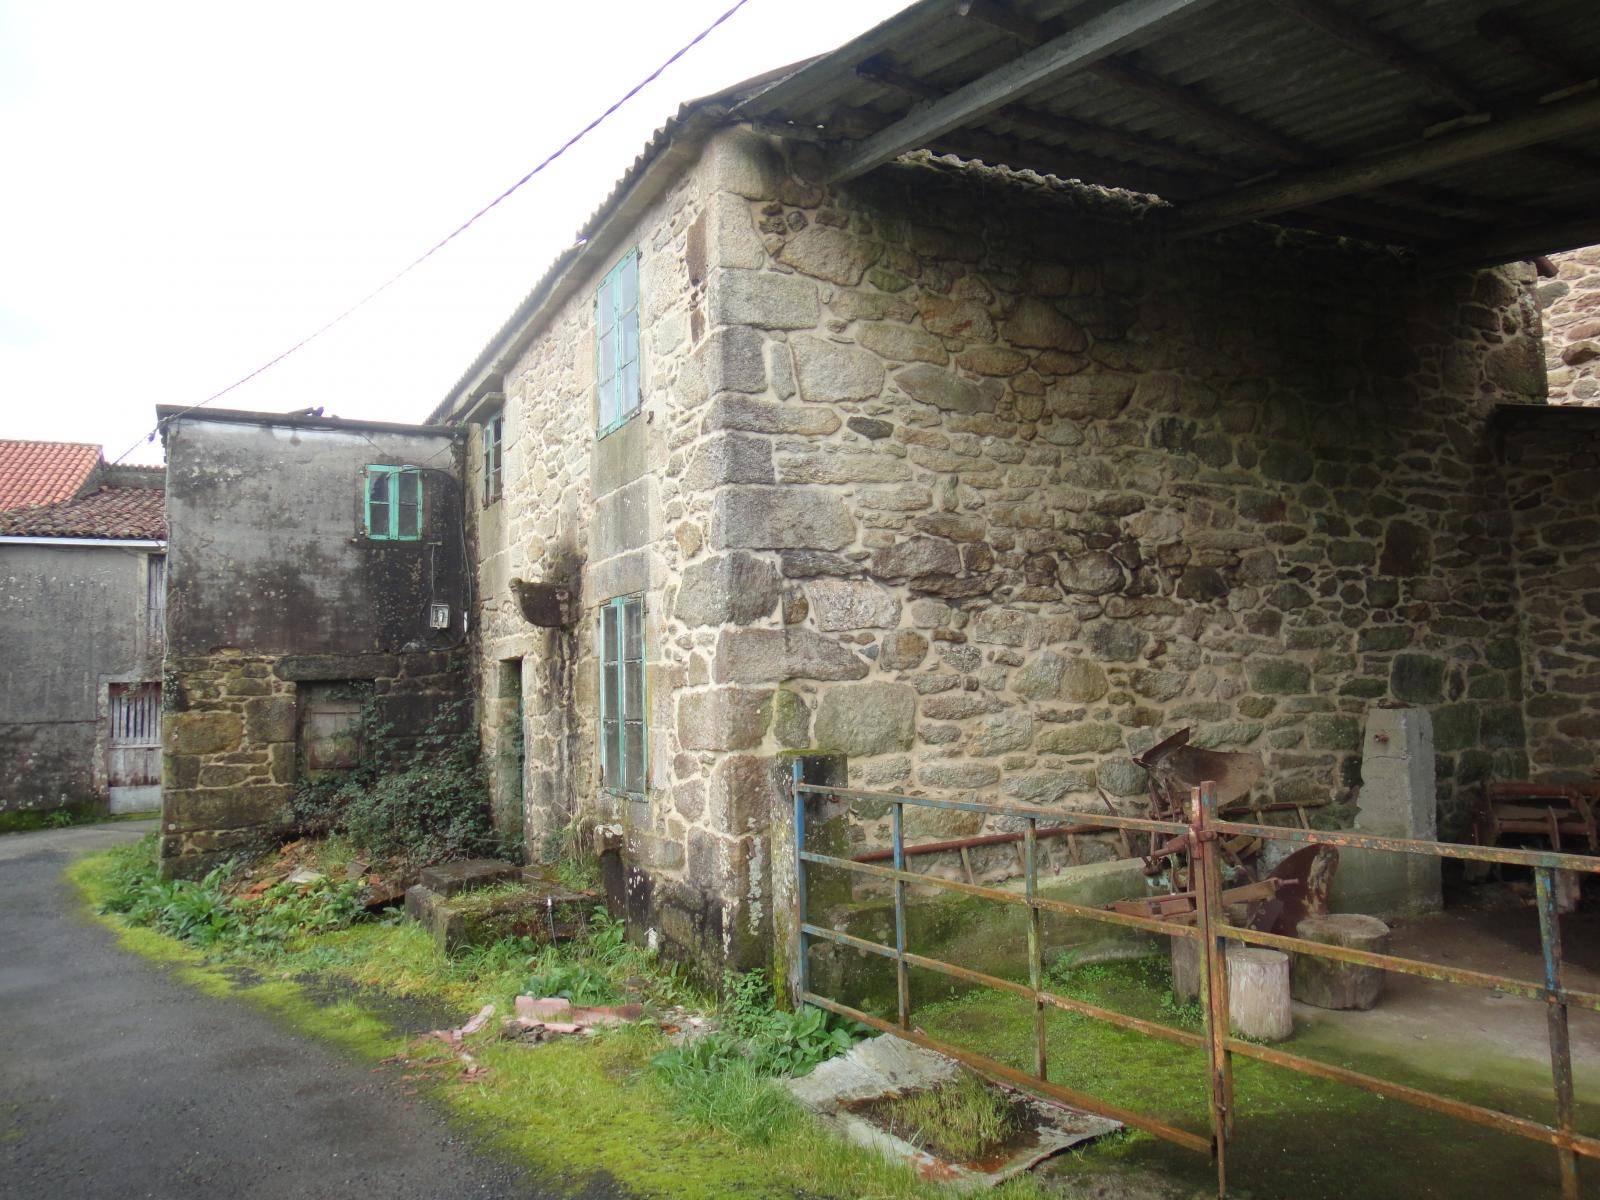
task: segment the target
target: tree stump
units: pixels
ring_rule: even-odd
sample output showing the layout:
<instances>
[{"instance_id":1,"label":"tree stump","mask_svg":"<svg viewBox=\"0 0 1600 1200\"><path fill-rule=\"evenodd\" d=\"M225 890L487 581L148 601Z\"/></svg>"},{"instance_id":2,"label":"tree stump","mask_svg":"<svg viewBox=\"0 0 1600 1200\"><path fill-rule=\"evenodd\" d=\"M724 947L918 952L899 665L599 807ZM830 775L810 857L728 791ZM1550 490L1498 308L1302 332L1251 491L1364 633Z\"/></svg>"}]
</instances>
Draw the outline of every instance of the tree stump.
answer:
<instances>
[{"instance_id":1,"label":"tree stump","mask_svg":"<svg viewBox=\"0 0 1600 1200\"><path fill-rule=\"evenodd\" d=\"M1267 1040L1282 1040L1292 1033L1288 956L1279 952L1245 946L1231 941L1227 948L1228 958L1230 1023L1235 1033ZM1172 990L1180 1002L1198 999L1201 967L1200 944L1196 939L1171 938Z\"/></svg>"},{"instance_id":2,"label":"tree stump","mask_svg":"<svg viewBox=\"0 0 1600 1200\"><path fill-rule=\"evenodd\" d=\"M1382 991L1384 974L1382 969L1303 954L1292 954L1291 991L1294 999L1321 1008L1368 1010L1377 1006ZM1388 952L1390 927L1379 918L1358 914L1332 914L1303 919L1296 928L1297 936L1309 941L1379 953Z\"/></svg>"},{"instance_id":3,"label":"tree stump","mask_svg":"<svg viewBox=\"0 0 1600 1200\"><path fill-rule=\"evenodd\" d=\"M1280 1041L1288 1038L1293 1032L1288 955L1281 952L1249 946L1234 946L1228 948L1229 1006L1230 1027L1236 1034L1268 1041Z\"/></svg>"}]
</instances>

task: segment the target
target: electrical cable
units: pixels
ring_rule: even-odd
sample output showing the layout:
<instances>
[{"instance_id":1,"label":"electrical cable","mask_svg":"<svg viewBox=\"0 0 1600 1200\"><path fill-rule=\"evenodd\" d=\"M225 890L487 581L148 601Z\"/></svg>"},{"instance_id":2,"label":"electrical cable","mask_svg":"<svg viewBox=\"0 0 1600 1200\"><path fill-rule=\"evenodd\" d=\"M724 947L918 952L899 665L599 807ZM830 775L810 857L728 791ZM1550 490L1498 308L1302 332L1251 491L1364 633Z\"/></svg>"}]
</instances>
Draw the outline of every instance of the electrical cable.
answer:
<instances>
[{"instance_id":1,"label":"electrical cable","mask_svg":"<svg viewBox=\"0 0 1600 1200\"><path fill-rule=\"evenodd\" d=\"M308 335L226 387L194 405L161 419L151 431L136 441L112 462L118 464L141 445L153 439L166 425L223 397L286 359L350 317L429 259L547 168L751 1L736 0L731 6L607 108L530 170L441 239L380 285Z\"/></svg>"}]
</instances>

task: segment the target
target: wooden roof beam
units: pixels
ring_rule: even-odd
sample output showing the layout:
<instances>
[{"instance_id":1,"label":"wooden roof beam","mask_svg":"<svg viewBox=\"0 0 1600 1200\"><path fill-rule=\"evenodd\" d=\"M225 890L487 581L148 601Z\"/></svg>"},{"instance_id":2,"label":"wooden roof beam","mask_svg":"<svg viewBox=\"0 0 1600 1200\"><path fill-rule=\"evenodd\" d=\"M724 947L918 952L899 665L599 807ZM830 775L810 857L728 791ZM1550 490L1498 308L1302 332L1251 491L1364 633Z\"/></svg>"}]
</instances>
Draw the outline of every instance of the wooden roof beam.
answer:
<instances>
[{"instance_id":1,"label":"wooden roof beam","mask_svg":"<svg viewBox=\"0 0 1600 1200\"><path fill-rule=\"evenodd\" d=\"M1540 227L1527 227L1503 231L1490 238L1452 248L1423 258L1424 269L1441 271L1491 266L1509 262L1534 259L1547 254L1584 247L1600 243L1600 216L1592 216Z\"/></svg>"},{"instance_id":2,"label":"wooden roof beam","mask_svg":"<svg viewBox=\"0 0 1600 1200\"><path fill-rule=\"evenodd\" d=\"M1355 52L1399 74L1415 79L1465 113L1477 112L1483 108L1480 98L1468 87L1437 64L1399 40L1377 31L1320 0L1271 0L1279 9L1306 24L1314 26Z\"/></svg>"},{"instance_id":3,"label":"wooden roof beam","mask_svg":"<svg viewBox=\"0 0 1600 1200\"><path fill-rule=\"evenodd\" d=\"M1179 216L1180 228L1190 233L1204 233L1267 217L1307 205L1384 187L1494 156L1512 152L1600 127L1600 94L1553 102L1535 109L1422 142L1411 143L1347 161L1283 175L1277 179L1185 205Z\"/></svg>"},{"instance_id":4,"label":"wooden roof beam","mask_svg":"<svg viewBox=\"0 0 1600 1200\"><path fill-rule=\"evenodd\" d=\"M1047 136L1076 138L1098 144L1102 151L1162 158L1171 163L1210 173L1221 173L1227 169L1217 160L1175 144L1098 125L1072 117L1019 105L1008 105L994 112L995 117ZM924 100L937 100L948 94L945 90L914 77L879 60L872 60L856 68L857 75Z\"/></svg>"},{"instance_id":5,"label":"wooden roof beam","mask_svg":"<svg viewBox=\"0 0 1600 1200\"><path fill-rule=\"evenodd\" d=\"M1090 67L1169 26L1173 21L1201 10L1217 0L1125 0L1108 11L1071 28L939 100L924 105L862 143L842 149L828 164L827 175L833 181L854 178L907 152L927 145L940 135L982 117L1047 84Z\"/></svg>"},{"instance_id":6,"label":"wooden roof beam","mask_svg":"<svg viewBox=\"0 0 1600 1200\"><path fill-rule=\"evenodd\" d=\"M1504 9L1495 9L1484 14L1475 26L1480 36L1512 54L1529 61L1537 73L1544 77L1553 69L1560 72L1566 85L1579 85L1595 77L1595 71L1568 57L1553 45L1536 37L1528 28Z\"/></svg>"}]
</instances>

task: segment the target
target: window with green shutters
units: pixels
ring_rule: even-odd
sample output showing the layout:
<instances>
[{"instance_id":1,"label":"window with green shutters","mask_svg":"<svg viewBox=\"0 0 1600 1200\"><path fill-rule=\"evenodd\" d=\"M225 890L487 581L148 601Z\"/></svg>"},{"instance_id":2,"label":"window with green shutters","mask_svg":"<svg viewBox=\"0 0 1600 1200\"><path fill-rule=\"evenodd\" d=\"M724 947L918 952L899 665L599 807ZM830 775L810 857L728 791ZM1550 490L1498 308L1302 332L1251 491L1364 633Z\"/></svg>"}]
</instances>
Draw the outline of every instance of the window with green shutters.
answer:
<instances>
[{"instance_id":1,"label":"window with green shutters","mask_svg":"<svg viewBox=\"0 0 1600 1200\"><path fill-rule=\"evenodd\" d=\"M643 797L645 790L646 739L642 596L615 598L600 607L601 789L612 794Z\"/></svg>"},{"instance_id":2,"label":"window with green shutters","mask_svg":"<svg viewBox=\"0 0 1600 1200\"><path fill-rule=\"evenodd\" d=\"M605 276L596 294L596 326L598 405L598 436L604 437L622 424L640 408L638 250L631 248Z\"/></svg>"},{"instance_id":3,"label":"window with green shutters","mask_svg":"<svg viewBox=\"0 0 1600 1200\"><path fill-rule=\"evenodd\" d=\"M374 540L419 540L421 536L422 510L422 472L415 468L385 465L369 465L366 469L364 500L364 523L367 536Z\"/></svg>"}]
</instances>

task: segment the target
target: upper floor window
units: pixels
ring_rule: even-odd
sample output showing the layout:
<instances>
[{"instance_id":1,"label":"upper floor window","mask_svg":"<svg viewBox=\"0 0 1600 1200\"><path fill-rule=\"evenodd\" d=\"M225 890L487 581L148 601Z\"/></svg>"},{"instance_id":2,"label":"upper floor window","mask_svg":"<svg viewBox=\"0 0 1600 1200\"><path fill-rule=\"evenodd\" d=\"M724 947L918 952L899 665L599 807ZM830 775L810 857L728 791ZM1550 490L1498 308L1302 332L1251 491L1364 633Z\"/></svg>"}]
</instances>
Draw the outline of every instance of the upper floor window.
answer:
<instances>
[{"instance_id":1,"label":"upper floor window","mask_svg":"<svg viewBox=\"0 0 1600 1200\"><path fill-rule=\"evenodd\" d=\"M643 796L645 789L646 739L642 596L616 598L600 606L601 788L619 795Z\"/></svg>"},{"instance_id":2,"label":"upper floor window","mask_svg":"<svg viewBox=\"0 0 1600 1200\"><path fill-rule=\"evenodd\" d=\"M502 495L503 477L502 467L503 415L498 413L488 419L483 426L483 502L486 506L498 500Z\"/></svg>"},{"instance_id":3,"label":"upper floor window","mask_svg":"<svg viewBox=\"0 0 1600 1200\"><path fill-rule=\"evenodd\" d=\"M598 404L598 435L603 437L624 423L640 406L638 295L638 252L636 248L628 251L603 279L596 296L596 321Z\"/></svg>"},{"instance_id":4,"label":"upper floor window","mask_svg":"<svg viewBox=\"0 0 1600 1200\"><path fill-rule=\"evenodd\" d=\"M416 468L384 465L370 465L366 468L365 485L365 529L368 537L375 540L419 540L421 535L422 493L422 472Z\"/></svg>"},{"instance_id":5,"label":"upper floor window","mask_svg":"<svg viewBox=\"0 0 1600 1200\"><path fill-rule=\"evenodd\" d=\"M147 600L146 607L147 635L151 643L159 643L164 640L166 596L166 554L152 554L147 557Z\"/></svg>"}]
</instances>

